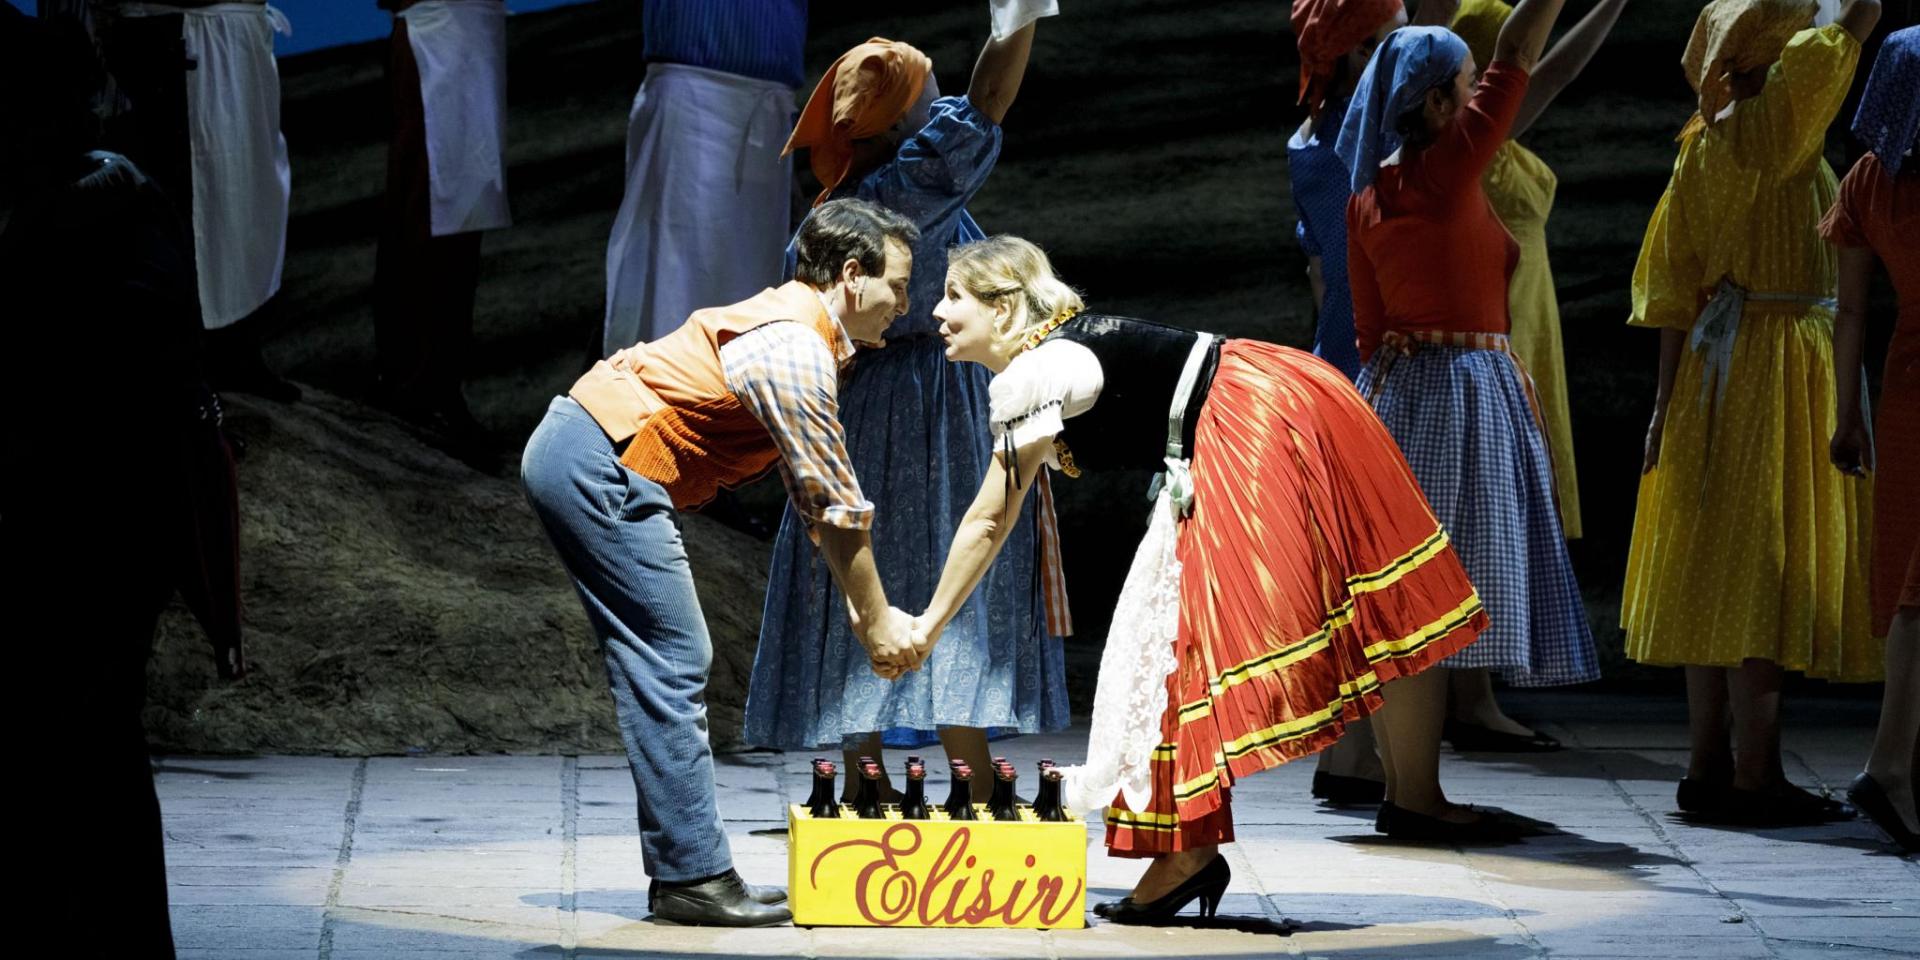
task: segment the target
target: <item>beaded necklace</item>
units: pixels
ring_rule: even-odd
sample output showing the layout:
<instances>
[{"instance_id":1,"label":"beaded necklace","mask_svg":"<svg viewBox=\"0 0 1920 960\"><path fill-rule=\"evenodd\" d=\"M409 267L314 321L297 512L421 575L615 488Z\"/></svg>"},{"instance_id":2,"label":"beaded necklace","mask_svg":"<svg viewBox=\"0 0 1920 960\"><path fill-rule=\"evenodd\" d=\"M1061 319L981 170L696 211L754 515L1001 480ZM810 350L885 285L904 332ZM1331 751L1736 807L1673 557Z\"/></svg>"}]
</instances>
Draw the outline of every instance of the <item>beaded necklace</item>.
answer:
<instances>
[{"instance_id":1,"label":"beaded necklace","mask_svg":"<svg viewBox=\"0 0 1920 960\"><path fill-rule=\"evenodd\" d=\"M1033 330L1022 342L1016 354L1025 352L1037 346L1066 322L1076 315L1078 311L1074 309L1068 309L1060 312L1050 319Z\"/></svg>"}]
</instances>

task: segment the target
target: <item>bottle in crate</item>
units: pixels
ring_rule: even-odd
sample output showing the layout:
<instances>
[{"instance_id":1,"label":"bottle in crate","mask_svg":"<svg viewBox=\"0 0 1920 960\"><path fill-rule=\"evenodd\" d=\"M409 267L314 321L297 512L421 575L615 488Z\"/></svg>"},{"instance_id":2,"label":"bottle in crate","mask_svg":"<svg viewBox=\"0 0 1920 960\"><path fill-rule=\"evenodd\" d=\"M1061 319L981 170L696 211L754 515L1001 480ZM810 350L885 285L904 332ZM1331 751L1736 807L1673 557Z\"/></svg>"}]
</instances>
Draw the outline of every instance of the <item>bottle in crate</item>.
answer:
<instances>
[{"instance_id":1,"label":"bottle in crate","mask_svg":"<svg viewBox=\"0 0 1920 960\"><path fill-rule=\"evenodd\" d=\"M962 821L971 821L977 818L972 802L971 769L965 761L954 760L950 762L952 773L952 783L949 796L943 806L949 820Z\"/></svg>"},{"instance_id":2,"label":"bottle in crate","mask_svg":"<svg viewBox=\"0 0 1920 960\"><path fill-rule=\"evenodd\" d=\"M1016 821L1020 819L1015 791L1015 783L1017 779L1017 770L1003 758L996 758L995 767L995 782L989 805L989 813L995 821Z\"/></svg>"},{"instance_id":3,"label":"bottle in crate","mask_svg":"<svg viewBox=\"0 0 1920 960\"><path fill-rule=\"evenodd\" d=\"M1063 803L1063 773L1048 761L1043 761L1042 766L1040 787L1033 806L1037 819L1044 822L1065 822L1070 820Z\"/></svg>"},{"instance_id":4,"label":"bottle in crate","mask_svg":"<svg viewBox=\"0 0 1920 960\"><path fill-rule=\"evenodd\" d=\"M926 820L931 818L925 795L925 765L920 757L909 757L906 766L906 789L900 805L900 813L903 820Z\"/></svg>"},{"instance_id":5,"label":"bottle in crate","mask_svg":"<svg viewBox=\"0 0 1920 960\"><path fill-rule=\"evenodd\" d=\"M884 817L880 797L880 778L881 772L877 762L870 757L861 757L859 774L861 779L856 796L855 805L856 816L863 819L880 819Z\"/></svg>"},{"instance_id":6,"label":"bottle in crate","mask_svg":"<svg viewBox=\"0 0 1920 960\"><path fill-rule=\"evenodd\" d=\"M814 818L836 818L841 816L835 790L836 768L832 761L822 758L817 758L812 761L813 777L812 788L807 805L810 816Z\"/></svg>"}]
</instances>

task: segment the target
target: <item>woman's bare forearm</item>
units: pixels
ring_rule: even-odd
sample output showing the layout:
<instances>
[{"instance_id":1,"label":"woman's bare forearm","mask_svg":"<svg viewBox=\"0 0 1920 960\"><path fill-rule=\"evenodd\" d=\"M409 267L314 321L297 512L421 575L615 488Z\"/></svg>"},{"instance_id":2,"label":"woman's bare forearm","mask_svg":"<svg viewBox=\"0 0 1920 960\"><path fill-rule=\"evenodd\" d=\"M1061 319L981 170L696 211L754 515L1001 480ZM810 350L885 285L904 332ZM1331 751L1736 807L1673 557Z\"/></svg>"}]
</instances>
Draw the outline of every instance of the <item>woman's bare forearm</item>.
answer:
<instances>
[{"instance_id":1,"label":"woman's bare forearm","mask_svg":"<svg viewBox=\"0 0 1920 960\"><path fill-rule=\"evenodd\" d=\"M1590 11L1567 32L1540 61L1531 75L1527 91L1509 136L1517 138L1533 124L1557 96L1582 72L1613 27L1625 5L1625 0L1598 0Z\"/></svg>"},{"instance_id":2,"label":"woman's bare forearm","mask_svg":"<svg viewBox=\"0 0 1920 960\"><path fill-rule=\"evenodd\" d=\"M1663 328L1661 332L1661 341L1655 403L1655 415L1662 418L1665 414L1676 378L1680 360L1688 335L1686 330Z\"/></svg>"},{"instance_id":3,"label":"woman's bare forearm","mask_svg":"<svg viewBox=\"0 0 1920 960\"><path fill-rule=\"evenodd\" d=\"M1864 44L1870 37L1881 16L1882 10L1881 0L1850 0L1836 18L1836 22L1849 32L1857 42Z\"/></svg>"},{"instance_id":4,"label":"woman's bare forearm","mask_svg":"<svg viewBox=\"0 0 1920 960\"><path fill-rule=\"evenodd\" d=\"M1861 379L1866 308L1875 256L1871 249L1862 247L1842 247L1839 252L1838 306L1834 325L1833 348L1837 412L1842 425L1862 417Z\"/></svg>"},{"instance_id":5,"label":"woman's bare forearm","mask_svg":"<svg viewBox=\"0 0 1920 960\"><path fill-rule=\"evenodd\" d=\"M1494 60L1511 63L1531 74L1538 62L1546 42L1565 0L1522 0L1516 6L1501 30L1495 45Z\"/></svg>"},{"instance_id":6,"label":"woman's bare forearm","mask_svg":"<svg viewBox=\"0 0 1920 960\"><path fill-rule=\"evenodd\" d=\"M1027 68L1036 24L1029 23L1003 40L989 39L979 55L969 84L968 99L972 106L982 112L996 124L1002 123L1018 93Z\"/></svg>"},{"instance_id":7,"label":"woman's bare forearm","mask_svg":"<svg viewBox=\"0 0 1920 960\"><path fill-rule=\"evenodd\" d=\"M1445 27L1451 24L1459 8L1460 0L1420 0L1414 10L1409 26L1438 26Z\"/></svg>"},{"instance_id":8,"label":"woman's bare forearm","mask_svg":"<svg viewBox=\"0 0 1920 960\"><path fill-rule=\"evenodd\" d=\"M991 460L979 492L961 520L938 583L923 617L937 632L945 627L978 585L1019 517L1022 503L1038 472L1043 449L1039 444L1018 451L1019 476L1015 476L1005 457L997 455Z\"/></svg>"}]
</instances>

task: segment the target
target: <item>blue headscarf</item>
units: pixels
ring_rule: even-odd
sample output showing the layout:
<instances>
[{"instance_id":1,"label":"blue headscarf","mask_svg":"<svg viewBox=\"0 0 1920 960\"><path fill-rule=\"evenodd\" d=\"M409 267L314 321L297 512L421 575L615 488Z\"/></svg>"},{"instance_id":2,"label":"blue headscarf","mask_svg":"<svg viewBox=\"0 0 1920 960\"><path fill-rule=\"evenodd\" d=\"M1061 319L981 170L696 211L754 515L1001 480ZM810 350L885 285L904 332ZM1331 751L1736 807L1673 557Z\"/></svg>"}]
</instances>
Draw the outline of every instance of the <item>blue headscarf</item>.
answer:
<instances>
[{"instance_id":1,"label":"blue headscarf","mask_svg":"<svg viewBox=\"0 0 1920 960\"><path fill-rule=\"evenodd\" d=\"M1401 138L1395 128L1397 117L1418 105L1426 91L1457 74L1469 52L1466 43L1458 36L1442 26L1400 27L1378 46L1359 80L1334 149L1350 170L1352 191L1358 194L1377 179L1380 161L1401 148Z\"/></svg>"},{"instance_id":2,"label":"blue headscarf","mask_svg":"<svg viewBox=\"0 0 1920 960\"><path fill-rule=\"evenodd\" d=\"M1920 25L1891 32L1883 41L1852 124L1852 132L1859 141L1876 155L1890 176L1897 176L1904 161L1916 146L1916 133L1920 131Z\"/></svg>"}]
</instances>

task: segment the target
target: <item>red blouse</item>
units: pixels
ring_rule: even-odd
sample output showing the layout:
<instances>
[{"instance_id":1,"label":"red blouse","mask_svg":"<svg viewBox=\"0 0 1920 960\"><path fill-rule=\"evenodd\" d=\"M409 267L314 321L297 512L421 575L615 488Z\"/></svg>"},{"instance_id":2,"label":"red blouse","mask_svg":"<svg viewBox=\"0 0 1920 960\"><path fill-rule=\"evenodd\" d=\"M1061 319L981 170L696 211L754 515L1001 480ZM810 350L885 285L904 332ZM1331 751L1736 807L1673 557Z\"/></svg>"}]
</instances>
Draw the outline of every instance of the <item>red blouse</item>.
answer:
<instances>
[{"instance_id":1,"label":"red blouse","mask_svg":"<svg viewBox=\"0 0 1920 960\"><path fill-rule=\"evenodd\" d=\"M1481 186L1482 174L1507 136L1529 83L1528 72L1511 63L1498 60L1487 68L1467 106L1433 144L1381 170L1375 183L1350 199L1347 211L1349 276L1358 346L1363 360L1371 357L1386 330L1508 333L1508 279L1518 260L1519 248L1492 208Z\"/></svg>"}]
</instances>

